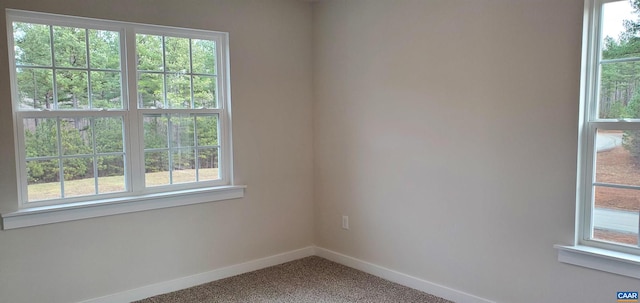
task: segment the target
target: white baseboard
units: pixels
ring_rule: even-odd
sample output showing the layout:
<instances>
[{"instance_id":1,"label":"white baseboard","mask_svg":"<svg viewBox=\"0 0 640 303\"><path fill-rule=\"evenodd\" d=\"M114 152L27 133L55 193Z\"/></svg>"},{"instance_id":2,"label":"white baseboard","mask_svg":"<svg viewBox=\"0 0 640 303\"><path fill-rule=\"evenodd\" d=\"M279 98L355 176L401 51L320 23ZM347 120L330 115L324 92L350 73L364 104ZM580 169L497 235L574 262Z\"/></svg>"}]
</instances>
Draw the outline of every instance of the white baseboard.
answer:
<instances>
[{"instance_id":1,"label":"white baseboard","mask_svg":"<svg viewBox=\"0 0 640 303\"><path fill-rule=\"evenodd\" d=\"M233 276L296 260L305 257L316 255L335 262L382 278L405 286L456 302L473 303L495 303L495 302L408 275L333 251L315 246L309 246L304 248L221 268L206 272L150 285L80 302L81 303L126 303L195 286Z\"/></svg>"},{"instance_id":2,"label":"white baseboard","mask_svg":"<svg viewBox=\"0 0 640 303\"><path fill-rule=\"evenodd\" d=\"M454 302L475 303L495 303L495 302L469 294L444 286L411 276L355 258L323 248L315 247L315 255L349 267L354 268L359 270L402 285L428 293Z\"/></svg>"},{"instance_id":3,"label":"white baseboard","mask_svg":"<svg viewBox=\"0 0 640 303\"><path fill-rule=\"evenodd\" d=\"M217 269L211 271L154 284L106 296L83 301L81 303L126 303L154 296L187 288L206 283L240 274L257 270L314 255L316 247L310 246L304 248L283 253L230 266Z\"/></svg>"}]
</instances>

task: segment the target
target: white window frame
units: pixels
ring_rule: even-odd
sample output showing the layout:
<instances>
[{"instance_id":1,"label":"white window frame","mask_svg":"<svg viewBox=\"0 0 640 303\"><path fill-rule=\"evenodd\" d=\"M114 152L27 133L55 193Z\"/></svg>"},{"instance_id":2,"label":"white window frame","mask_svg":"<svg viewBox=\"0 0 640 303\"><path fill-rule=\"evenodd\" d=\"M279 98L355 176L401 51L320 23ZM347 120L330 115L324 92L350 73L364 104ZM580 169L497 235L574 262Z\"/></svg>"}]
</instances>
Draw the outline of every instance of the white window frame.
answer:
<instances>
[{"instance_id":1,"label":"white window frame","mask_svg":"<svg viewBox=\"0 0 640 303\"><path fill-rule=\"evenodd\" d=\"M1 214L4 229L8 229L145 210L208 202L244 197L244 186L236 186L233 181L233 158L231 128L231 107L229 75L228 44L228 33L95 19L7 9L6 13L13 110L14 134L14 145L16 152L16 169L19 180L17 189L19 200L16 211ZM23 22L115 31L120 33L122 94L123 110L111 110L19 111L13 35L13 22ZM127 191L118 193L94 195L38 202L26 202L27 179L26 172L26 159L23 135L24 131L23 118L28 117L52 118L62 116L68 117L107 116L123 116L125 137L124 148ZM137 93L136 34L144 34L212 40L216 41L217 93L218 108L190 110L174 109L138 109ZM195 112L205 114L214 114L218 116L219 173L220 179L212 181L205 181L150 187L144 187L144 147L142 143L144 129L142 121L143 114L186 114Z\"/></svg>"},{"instance_id":2,"label":"white window frame","mask_svg":"<svg viewBox=\"0 0 640 303\"><path fill-rule=\"evenodd\" d=\"M602 6L607 3L620 1L622 0L585 0L585 11L583 25L583 40L581 82L579 131L578 136L578 159L576 203L576 231L574 243L570 245L554 245L558 250L558 258L560 262L581 266L640 279L640 249L591 239L593 227L592 213L593 187L595 183L595 161L596 153L595 149L597 130L640 130L640 119L628 119L622 120L598 118L599 72L601 49L601 32L602 24L601 20Z\"/></svg>"}]
</instances>

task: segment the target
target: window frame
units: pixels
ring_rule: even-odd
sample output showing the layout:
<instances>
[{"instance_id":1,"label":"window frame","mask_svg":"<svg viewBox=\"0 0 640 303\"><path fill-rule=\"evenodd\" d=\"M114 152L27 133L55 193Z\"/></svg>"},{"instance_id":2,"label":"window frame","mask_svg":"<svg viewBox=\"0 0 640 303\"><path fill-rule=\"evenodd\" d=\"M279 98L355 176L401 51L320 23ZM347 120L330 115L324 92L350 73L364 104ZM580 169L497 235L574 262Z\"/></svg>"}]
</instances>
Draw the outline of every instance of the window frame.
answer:
<instances>
[{"instance_id":1,"label":"window frame","mask_svg":"<svg viewBox=\"0 0 640 303\"><path fill-rule=\"evenodd\" d=\"M640 129L640 119L601 119L598 115L598 101L600 90L600 78L599 73L601 61L602 9L604 4L623 0L585 0L583 25L580 96L578 131L577 168L576 189L576 215L574 243L570 245L553 245L558 251L558 260L561 262L640 279L640 249L591 239L593 228L593 197L596 180L595 162L597 157L596 144L597 130L635 130Z\"/></svg>"},{"instance_id":2,"label":"window frame","mask_svg":"<svg viewBox=\"0 0 640 303\"><path fill-rule=\"evenodd\" d=\"M640 130L640 119L609 119L599 118L600 72L603 62L601 58L602 50L602 9L604 4L628 0L587 0L592 2L588 14L588 34L586 52L586 60L583 64L584 95L580 102L584 108L581 114L581 121L579 126L581 134L579 141L579 157L582 161L578 163L581 171L578 175L578 188L577 197L582 213L579 223L579 233L578 244L609 250L632 254L640 255L640 246L633 247L600 241L591 239L591 234L593 230L593 205L596 181L596 138L598 130ZM622 61L640 61L640 59L630 60L626 58ZM637 191L638 186L634 186Z\"/></svg>"},{"instance_id":3,"label":"window frame","mask_svg":"<svg viewBox=\"0 0 640 303\"><path fill-rule=\"evenodd\" d=\"M126 22L7 9L6 16L10 78L14 132L14 148L16 152L16 171L18 179L18 200L17 211L2 214L3 228L29 226L29 214L41 217L45 214L55 212L59 218L70 217L65 215L60 216L61 211L70 210L81 215L72 217L82 218L100 216L98 209L109 209L109 214L114 214L114 205L120 205L124 212L167 207L242 197L244 193L244 186L235 186L233 179L233 163L231 105L230 87L228 33L197 29L192 29ZM20 22L91 29L115 31L120 34L120 50L121 96L123 108L114 110L87 109L77 110L19 110L19 102L13 31L13 22ZM104 116L123 116L123 147L125 167L125 192L98 194L69 198L27 202L27 183L24 129L23 118L40 117L48 118L59 117L101 117ZM213 40L216 44L216 108L162 109L138 108L136 49L136 34L148 34L195 39ZM142 140L144 133L143 118L145 114L210 114L217 115L218 139L218 169L219 179L215 180L173 184L149 187L145 186L144 147ZM60 222L45 218L42 224ZM93 208L93 211L83 212L77 209ZM83 70L90 71L89 63ZM52 64L51 71L57 70ZM163 75L167 73L166 69L162 70ZM162 98L166 98L166 89ZM17 220L21 223L13 224ZM156 202L154 207L152 200Z\"/></svg>"}]
</instances>

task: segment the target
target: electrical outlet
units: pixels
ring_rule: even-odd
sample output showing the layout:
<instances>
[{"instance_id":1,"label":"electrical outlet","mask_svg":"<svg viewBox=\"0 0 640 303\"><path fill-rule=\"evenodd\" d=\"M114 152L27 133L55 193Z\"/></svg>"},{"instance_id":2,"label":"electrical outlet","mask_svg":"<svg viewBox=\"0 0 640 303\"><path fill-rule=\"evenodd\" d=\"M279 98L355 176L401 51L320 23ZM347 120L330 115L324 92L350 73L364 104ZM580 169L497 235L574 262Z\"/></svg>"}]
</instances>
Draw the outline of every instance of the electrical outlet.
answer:
<instances>
[{"instance_id":1,"label":"electrical outlet","mask_svg":"<svg viewBox=\"0 0 640 303\"><path fill-rule=\"evenodd\" d=\"M342 228L346 230L349 230L349 217L344 215L342 217Z\"/></svg>"}]
</instances>

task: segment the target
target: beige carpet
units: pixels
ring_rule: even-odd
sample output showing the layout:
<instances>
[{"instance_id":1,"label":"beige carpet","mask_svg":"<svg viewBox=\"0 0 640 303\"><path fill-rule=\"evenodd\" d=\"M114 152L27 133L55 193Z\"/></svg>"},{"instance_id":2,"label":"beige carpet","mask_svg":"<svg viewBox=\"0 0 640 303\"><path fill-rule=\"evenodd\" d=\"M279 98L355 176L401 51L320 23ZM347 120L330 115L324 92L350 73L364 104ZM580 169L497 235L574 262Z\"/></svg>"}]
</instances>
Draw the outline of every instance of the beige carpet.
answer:
<instances>
[{"instance_id":1,"label":"beige carpet","mask_svg":"<svg viewBox=\"0 0 640 303\"><path fill-rule=\"evenodd\" d=\"M360 271L314 256L224 279L186 289L141 300L135 303L237 302L330 302L343 303L352 302L391 303L406 302L439 303L453 303L438 297L396 284Z\"/></svg>"}]
</instances>

